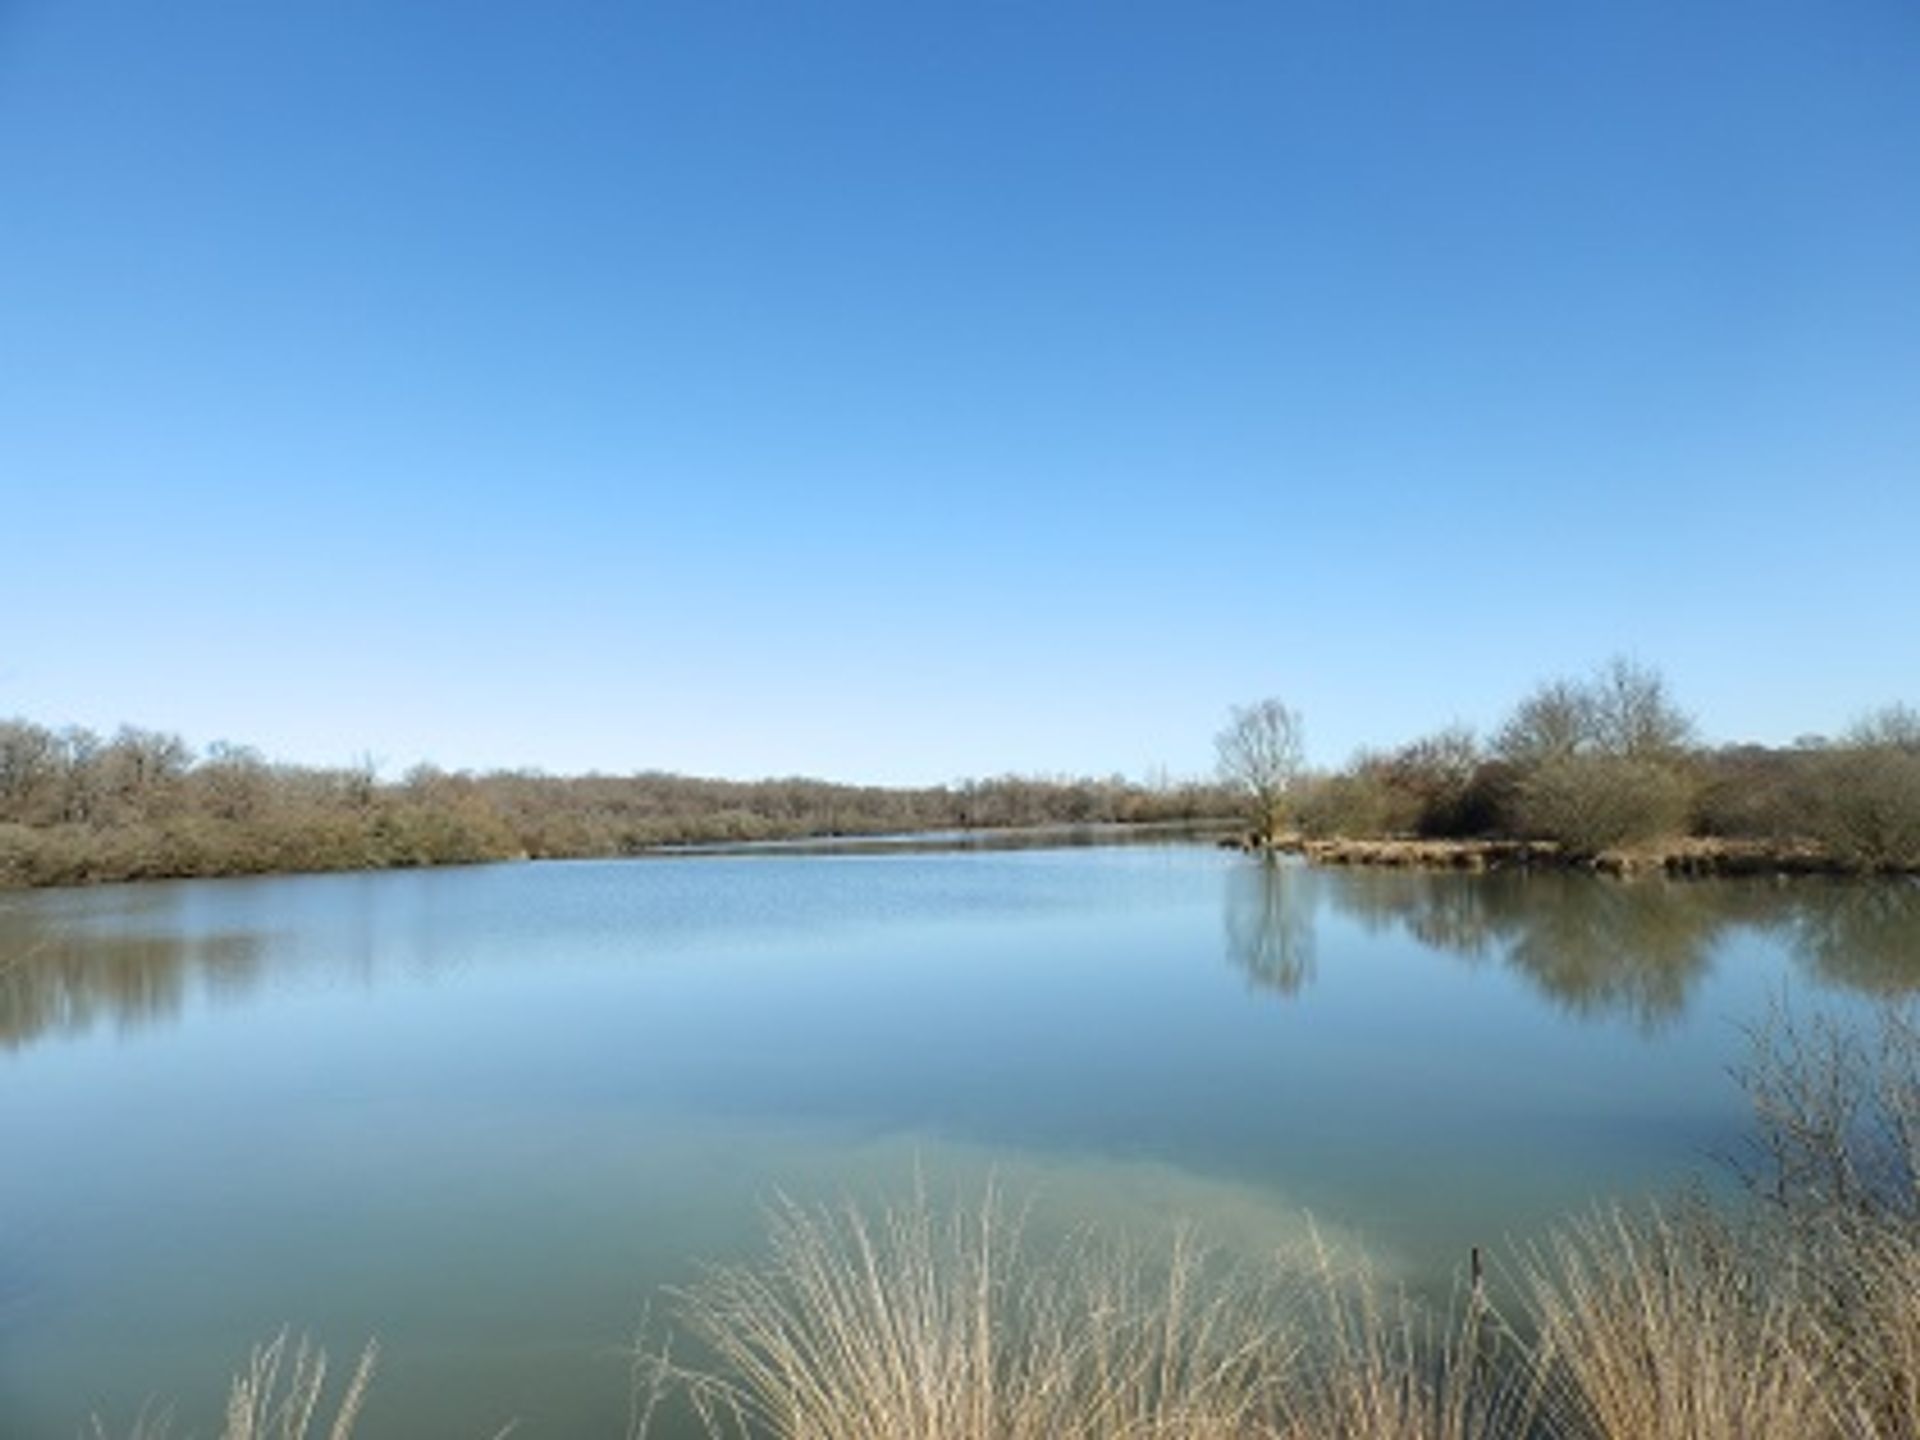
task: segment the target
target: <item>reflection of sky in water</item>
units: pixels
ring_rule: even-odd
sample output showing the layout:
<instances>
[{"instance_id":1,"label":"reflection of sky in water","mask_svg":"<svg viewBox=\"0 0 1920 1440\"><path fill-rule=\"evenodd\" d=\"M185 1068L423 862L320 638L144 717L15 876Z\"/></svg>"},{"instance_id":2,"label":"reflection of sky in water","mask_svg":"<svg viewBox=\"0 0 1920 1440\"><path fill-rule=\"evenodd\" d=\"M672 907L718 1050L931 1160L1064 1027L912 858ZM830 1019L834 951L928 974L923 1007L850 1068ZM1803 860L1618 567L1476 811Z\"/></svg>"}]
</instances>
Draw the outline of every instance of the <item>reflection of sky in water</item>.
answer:
<instances>
[{"instance_id":1,"label":"reflection of sky in water","mask_svg":"<svg viewBox=\"0 0 1920 1440\"><path fill-rule=\"evenodd\" d=\"M1298 1234L1303 1213L1417 1284L1436 1283L1469 1246L1527 1234L1594 1195L1664 1187L1731 1145L1743 1113L1724 1069L1780 987L1845 1005L1920 985L1920 888L1909 883L1613 882L1574 877L1305 870L1189 847L1006 854L728 857L161 885L17 896L0 903L0 1343L0 1434L72 1434L94 1401L121 1417L149 1389L180 1395L190 1417L214 1414L221 1374L250 1340L292 1319L344 1346L377 1331L387 1346L381 1406L394 1427L491 1433L510 1414L545 1415L558 1432L617 1433L622 1378L609 1358L650 1286L756 1242L756 1205L776 1184L810 1196L904 1183L915 1167L953 1186L997 1168L1010 1192L1038 1191L1041 1213L1130 1227L1187 1215L1232 1247L1259 1252Z\"/></svg>"}]
</instances>

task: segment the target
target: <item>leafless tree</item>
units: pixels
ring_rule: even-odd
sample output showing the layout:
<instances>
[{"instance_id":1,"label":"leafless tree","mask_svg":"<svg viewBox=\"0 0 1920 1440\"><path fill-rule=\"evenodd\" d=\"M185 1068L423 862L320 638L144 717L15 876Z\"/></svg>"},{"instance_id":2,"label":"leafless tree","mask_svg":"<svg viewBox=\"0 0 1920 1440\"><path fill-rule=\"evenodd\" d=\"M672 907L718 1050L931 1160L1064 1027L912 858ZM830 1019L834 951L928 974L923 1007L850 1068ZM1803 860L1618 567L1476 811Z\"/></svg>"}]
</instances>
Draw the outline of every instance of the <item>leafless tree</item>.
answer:
<instances>
[{"instance_id":1,"label":"leafless tree","mask_svg":"<svg viewBox=\"0 0 1920 1440\"><path fill-rule=\"evenodd\" d=\"M1844 738L1844 744L1852 748L1896 751L1911 755L1920 755L1920 710L1908 704L1896 702L1882 707L1862 717L1849 727Z\"/></svg>"},{"instance_id":2,"label":"leafless tree","mask_svg":"<svg viewBox=\"0 0 1920 1440\"><path fill-rule=\"evenodd\" d=\"M1520 703L1495 740L1495 749L1503 759L1523 769L1577 753L1591 742L1591 713L1582 687L1573 681L1557 680L1542 685Z\"/></svg>"},{"instance_id":3,"label":"leafless tree","mask_svg":"<svg viewBox=\"0 0 1920 1440\"><path fill-rule=\"evenodd\" d=\"M1678 758L1694 743L1695 729L1692 719L1673 702L1663 676L1657 670L1627 657L1616 657L1604 665L1585 689L1592 739L1599 753L1621 758L1645 761L1666 761Z\"/></svg>"},{"instance_id":4,"label":"leafless tree","mask_svg":"<svg viewBox=\"0 0 1920 1440\"><path fill-rule=\"evenodd\" d=\"M1250 705L1233 707L1227 726L1216 737L1219 777L1247 800L1258 837L1270 844L1285 828L1304 769L1303 726L1299 715L1277 698L1268 698Z\"/></svg>"},{"instance_id":5,"label":"leafless tree","mask_svg":"<svg viewBox=\"0 0 1920 1440\"><path fill-rule=\"evenodd\" d=\"M27 821L34 818L35 809L43 794L58 785L60 746L56 735L45 727L22 721L0 721L0 820Z\"/></svg>"},{"instance_id":6,"label":"leafless tree","mask_svg":"<svg viewBox=\"0 0 1920 1440\"><path fill-rule=\"evenodd\" d=\"M1586 681L1560 679L1548 682L1522 701L1499 734L1494 747L1501 758L1523 769L1578 755L1596 754L1619 758L1664 762L1679 759L1694 742L1694 721L1673 702L1664 677L1654 668L1625 657L1614 657Z\"/></svg>"}]
</instances>

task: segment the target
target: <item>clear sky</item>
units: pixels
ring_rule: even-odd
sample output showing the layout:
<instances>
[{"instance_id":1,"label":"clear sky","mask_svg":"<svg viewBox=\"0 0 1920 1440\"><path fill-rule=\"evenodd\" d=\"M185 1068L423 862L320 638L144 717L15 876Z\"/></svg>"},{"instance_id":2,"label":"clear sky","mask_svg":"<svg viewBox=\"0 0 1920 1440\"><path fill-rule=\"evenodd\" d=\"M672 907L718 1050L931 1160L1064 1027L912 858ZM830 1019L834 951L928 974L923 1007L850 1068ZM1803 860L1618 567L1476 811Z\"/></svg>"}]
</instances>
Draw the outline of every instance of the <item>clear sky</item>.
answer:
<instances>
[{"instance_id":1,"label":"clear sky","mask_svg":"<svg viewBox=\"0 0 1920 1440\"><path fill-rule=\"evenodd\" d=\"M1920 690L1920 11L1908 0L1622 4L1114 3L461 3L0 0L0 714L250 741L280 759L764 773L918 782L1005 771L1201 773L1228 705L1276 693L1303 711L1316 763L1458 720L1489 726L1534 682L1624 653L1661 667L1711 738L1783 741Z\"/></svg>"}]
</instances>

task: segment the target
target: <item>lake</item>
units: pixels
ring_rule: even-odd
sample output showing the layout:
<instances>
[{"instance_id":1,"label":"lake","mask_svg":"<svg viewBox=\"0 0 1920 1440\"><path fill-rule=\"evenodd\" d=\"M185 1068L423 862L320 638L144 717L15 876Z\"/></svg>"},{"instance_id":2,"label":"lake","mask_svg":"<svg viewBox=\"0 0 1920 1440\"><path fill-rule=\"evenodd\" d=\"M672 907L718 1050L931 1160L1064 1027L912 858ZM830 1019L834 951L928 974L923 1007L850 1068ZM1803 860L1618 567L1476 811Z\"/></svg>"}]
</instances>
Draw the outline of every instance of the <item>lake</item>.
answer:
<instances>
[{"instance_id":1,"label":"lake","mask_svg":"<svg viewBox=\"0 0 1920 1440\"><path fill-rule=\"evenodd\" d=\"M363 1436L490 1435L518 1417L517 1436L621 1435L628 1399L622 1350L659 1289L760 1249L765 1201L906 1193L973 1196L989 1173L1045 1226L1079 1222L1148 1235L1183 1217L1224 1248L1258 1255L1316 1228L1418 1290L1442 1293L1472 1246L1521 1241L1603 1197L1659 1193L1696 1176L1719 1186L1746 1130L1745 1100L1728 1073L1772 1003L1851 1014L1920 988L1920 886L1910 881L1610 881L1581 876L1314 870L1189 844L1009 850L757 853L113 887L0 896L0 1435L71 1438L96 1409L122 1435L147 1396L176 1400L179 1429L211 1430L229 1373L252 1343L291 1323L341 1360L377 1334L383 1353Z\"/></svg>"}]
</instances>

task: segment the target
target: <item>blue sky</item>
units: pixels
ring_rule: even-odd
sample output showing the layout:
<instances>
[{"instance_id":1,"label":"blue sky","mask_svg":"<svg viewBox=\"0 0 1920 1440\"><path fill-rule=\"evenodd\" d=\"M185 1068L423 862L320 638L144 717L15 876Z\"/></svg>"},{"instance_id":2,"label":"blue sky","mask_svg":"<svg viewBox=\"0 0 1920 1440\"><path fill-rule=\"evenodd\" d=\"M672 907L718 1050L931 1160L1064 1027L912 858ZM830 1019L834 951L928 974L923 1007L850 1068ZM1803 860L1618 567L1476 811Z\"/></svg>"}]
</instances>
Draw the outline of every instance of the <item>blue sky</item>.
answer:
<instances>
[{"instance_id":1,"label":"blue sky","mask_svg":"<svg viewBox=\"0 0 1920 1440\"><path fill-rule=\"evenodd\" d=\"M929 782L988 772L1203 772L1228 705L1275 693L1302 710L1317 763L1459 720L1489 726L1534 682L1624 653L1661 667L1712 738L1783 741L1920 690L1920 19L1907 0L1829 4L680 4L106 3L0 0L0 535L6 536L0 713L248 741L281 758L765 774Z\"/></svg>"}]
</instances>

